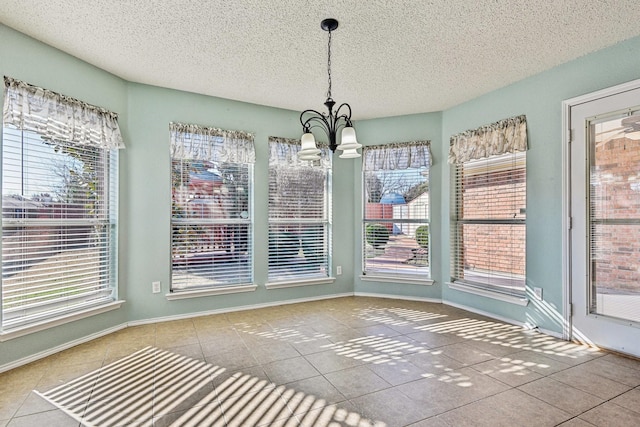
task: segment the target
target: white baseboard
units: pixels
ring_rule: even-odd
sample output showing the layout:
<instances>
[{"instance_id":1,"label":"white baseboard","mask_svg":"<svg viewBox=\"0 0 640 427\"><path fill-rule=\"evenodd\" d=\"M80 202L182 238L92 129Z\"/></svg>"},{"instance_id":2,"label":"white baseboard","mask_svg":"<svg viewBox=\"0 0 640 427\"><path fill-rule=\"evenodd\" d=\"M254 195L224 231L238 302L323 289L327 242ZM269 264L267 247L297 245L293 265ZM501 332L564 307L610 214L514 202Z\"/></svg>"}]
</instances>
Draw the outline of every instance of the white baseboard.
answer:
<instances>
[{"instance_id":1,"label":"white baseboard","mask_svg":"<svg viewBox=\"0 0 640 427\"><path fill-rule=\"evenodd\" d=\"M63 344L29 356L14 361L0 366L0 373L19 367L73 347L87 342L121 330L129 326L125 323L109 328L89 335Z\"/></svg>"},{"instance_id":2,"label":"white baseboard","mask_svg":"<svg viewBox=\"0 0 640 427\"><path fill-rule=\"evenodd\" d=\"M262 308L299 303L353 296L353 293L342 293L315 297L304 298L245 306L240 306L223 309L169 316L138 320L118 325L83 337L37 353L8 363L0 366L0 373L19 367L65 350L115 332L130 326L135 326L198 317L208 315L234 312Z\"/></svg>"},{"instance_id":3,"label":"white baseboard","mask_svg":"<svg viewBox=\"0 0 640 427\"><path fill-rule=\"evenodd\" d=\"M273 302L197 312L137 320L115 326L79 339L68 342L55 347L0 366L0 373L19 367L59 352L120 330L130 326L135 326L170 321L186 319L215 314L221 314L256 309L307 302L354 296L392 299L445 304L507 323L524 327L528 325L517 321L467 306L440 299L376 293L354 292L343 293ZM542 333L562 339L562 335L552 331L537 329Z\"/></svg>"},{"instance_id":4,"label":"white baseboard","mask_svg":"<svg viewBox=\"0 0 640 427\"><path fill-rule=\"evenodd\" d=\"M542 333L562 340L566 340L564 337L562 332L551 331L551 330L536 327L537 330Z\"/></svg>"},{"instance_id":5,"label":"white baseboard","mask_svg":"<svg viewBox=\"0 0 640 427\"><path fill-rule=\"evenodd\" d=\"M508 318L491 313L476 309L475 308L445 300L443 303L448 305L468 311L473 313L478 314L513 325L520 326L526 329L532 330L534 329L538 331L543 334L551 336L559 339L564 340L562 333L557 332L538 327L525 322L521 322Z\"/></svg>"},{"instance_id":6,"label":"white baseboard","mask_svg":"<svg viewBox=\"0 0 640 427\"><path fill-rule=\"evenodd\" d=\"M510 324L526 328L527 324L508 318L491 313L461 304L455 303L447 300L443 300L442 303L454 307L477 314L484 316Z\"/></svg>"},{"instance_id":7,"label":"white baseboard","mask_svg":"<svg viewBox=\"0 0 640 427\"><path fill-rule=\"evenodd\" d=\"M177 315L167 316L138 320L129 322L127 326L135 326L154 323L187 319L192 318L210 315L227 313L250 310L285 305L307 302L353 296L353 293L343 293L339 294L335 294L289 300L242 306L236 306L222 309L210 310L198 312L188 313Z\"/></svg>"},{"instance_id":8,"label":"white baseboard","mask_svg":"<svg viewBox=\"0 0 640 427\"><path fill-rule=\"evenodd\" d=\"M380 298L397 299L402 300L423 302L436 303L442 303L441 299L408 296L398 295L379 293L354 292L353 296Z\"/></svg>"}]
</instances>

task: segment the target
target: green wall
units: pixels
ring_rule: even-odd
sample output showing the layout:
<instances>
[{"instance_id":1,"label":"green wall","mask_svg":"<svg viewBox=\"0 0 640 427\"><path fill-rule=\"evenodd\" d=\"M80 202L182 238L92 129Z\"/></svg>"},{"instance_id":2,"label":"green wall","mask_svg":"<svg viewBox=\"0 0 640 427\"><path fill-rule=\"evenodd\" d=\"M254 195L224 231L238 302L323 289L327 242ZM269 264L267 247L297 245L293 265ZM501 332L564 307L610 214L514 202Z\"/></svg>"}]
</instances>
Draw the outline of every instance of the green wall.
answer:
<instances>
[{"instance_id":1,"label":"green wall","mask_svg":"<svg viewBox=\"0 0 640 427\"><path fill-rule=\"evenodd\" d=\"M562 101L580 95L640 78L640 38L635 38L609 48L580 58L445 111L442 122L443 142L438 157L446 160L447 142L451 135L505 118L521 114L527 115L529 149L527 155L527 287L543 287L544 300L542 304L532 301L526 308L453 290L443 286L443 300L463 305L522 322L526 322L551 331L562 332L562 298L563 288L562 265L562 126ZM448 171L439 177L442 193L446 195L440 205L442 219L450 218L448 193L450 177ZM449 241L445 239L440 248L442 260L442 273L436 280L447 282L450 264L449 251ZM442 235L449 235L449 221L443 221Z\"/></svg>"},{"instance_id":2,"label":"green wall","mask_svg":"<svg viewBox=\"0 0 640 427\"><path fill-rule=\"evenodd\" d=\"M268 290L263 286L267 279L268 222L266 214L268 203L268 136L297 138L301 136L298 112L289 111L138 84L128 84L129 102L130 138L126 151L127 165L122 172L122 181L128 183L122 190L121 218L127 225L125 243L120 247L127 255L127 266L121 270L127 281L127 311L129 320L138 320L278 301L352 292L353 268L353 239L339 239L334 246L334 265L343 265L343 273L333 284ZM193 123L228 129L249 131L255 133L256 155L254 197L255 227L254 238L255 260L255 279L258 289L254 292L168 301L164 296L169 290L170 266L170 188L169 125L171 121ZM333 228L334 236L350 235L353 227L354 191L352 181L354 163L335 158L334 167L334 213ZM162 294L151 294L151 281L162 281Z\"/></svg>"},{"instance_id":3,"label":"green wall","mask_svg":"<svg viewBox=\"0 0 640 427\"><path fill-rule=\"evenodd\" d=\"M66 343L128 322L278 302L353 293L354 239L338 239L333 247L334 264L343 266L343 273L333 284L266 290L264 284L267 280L268 223L266 214L268 201L268 136L300 138L299 112L267 107L128 82L0 24L0 73L118 112L126 148L120 152L119 247L119 297L127 301L120 309L0 343L0 367L9 363ZM256 153L254 200L255 222L255 279L258 289L254 292L168 301L164 296L169 290L170 266L170 174L169 125L171 121L194 123L226 129L244 130L255 133ZM333 170L334 186L334 207L333 236L350 236L353 229L354 207L359 199L353 185L355 162L336 159ZM151 281L162 282L162 293L151 293Z\"/></svg>"},{"instance_id":4,"label":"green wall","mask_svg":"<svg viewBox=\"0 0 640 427\"><path fill-rule=\"evenodd\" d=\"M129 141L127 111L127 86L124 81L106 72L21 34L0 24L0 74L12 77L118 112L124 139ZM78 321L37 333L0 343L0 366L86 336L124 323L127 319L125 310L117 310L95 316L85 321ZM120 253L119 262L126 260L126 253ZM4 101L4 82L0 98Z\"/></svg>"},{"instance_id":5,"label":"green wall","mask_svg":"<svg viewBox=\"0 0 640 427\"><path fill-rule=\"evenodd\" d=\"M434 162L431 173L431 227L433 286L409 285L361 281L361 163L335 158L334 167L333 229L334 233L333 264L343 266L343 273L334 284L271 290L264 289L267 273L267 141L269 136L300 137L299 112L283 110L128 82L8 28L0 24L0 73L102 106L120 114L120 123L127 148L120 154L120 203L119 282L120 296L127 301L121 309L53 328L46 331L0 343L0 367L57 346L128 322L221 309L356 292L443 300L518 321L532 323L549 330L561 332L560 322L555 318L562 306L561 211L561 100L640 77L640 37L571 62L442 112L356 121L359 142L367 145L416 140L431 140ZM168 292L170 272L170 170L168 125L170 121L188 122L228 129L246 130L255 133L257 160L255 168L255 277L258 288L255 292L169 301L163 295ZM518 114L527 114L530 148L528 153L527 272L528 285L544 288L545 306L531 304L526 308L451 290L446 285L449 275L449 166L446 162L449 135ZM151 294L151 281L162 281L162 294Z\"/></svg>"},{"instance_id":6,"label":"green wall","mask_svg":"<svg viewBox=\"0 0 640 427\"><path fill-rule=\"evenodd\" d=\"M441 218L437 213L442 199L441 187L431 184L439 182L444 159L439 155L439 148L442 144L442 112L436 112L359 121L355 124L358 134L358 141L364 145L377 145L396 142L404 142L422 140L430 140L433 159L430 178L431 236L431 247L436 248L441 244L442 238L440 231L441 227ZM428 286L416 284L402 284L383 282L364 281L359 278L362 272L362 209L362 176L361 161L358 166L354 179L357 197L354 219L355 228L353 232L356 252L354 256L356 273L354 284L354 292L364 294L375 294L441 300L441 282ZM431 263L432 275L439 275L440 265L440 251L432 253Z\"/></svg>"}]
</instances>

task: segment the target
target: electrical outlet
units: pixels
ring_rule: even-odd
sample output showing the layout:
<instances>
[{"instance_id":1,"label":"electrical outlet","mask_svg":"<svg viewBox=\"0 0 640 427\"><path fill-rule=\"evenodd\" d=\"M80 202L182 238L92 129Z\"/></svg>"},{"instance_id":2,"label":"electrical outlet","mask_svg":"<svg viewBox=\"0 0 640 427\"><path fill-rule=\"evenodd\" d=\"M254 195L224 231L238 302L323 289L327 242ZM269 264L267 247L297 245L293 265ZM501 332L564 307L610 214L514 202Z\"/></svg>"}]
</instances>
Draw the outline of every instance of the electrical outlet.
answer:
<instances>
[{"instance_id":1,"label":"electrical outlet","mask_svg":"<svg viewBox=\"0 0 640 427\"><path fill-rule=\"evenodd\" d=\"M342 275L342 266L337 266L336 269L336 275Z\"/></svg>"},{"instance_id":2,"label":"electrical outlet","mask_svg":"<svg viewBox=\"0 0 640 427\"><path fill-rule=\"evenodd\" d=\"M159 281L156 281L152 282L152 292L155 293L160 293L161 291L161 282Z\"/></svg>"},{"instance_id":3,"label":"electrical outlet","mask_svg":"<svg viewBox=\"0 0 640 427\"><path fill-rule=\"evenodd\" d=\"M536 298L537 299L541 301L543 298L543 289L539 287L534 287L534 294Z\"/></svg>"}]
</instances>

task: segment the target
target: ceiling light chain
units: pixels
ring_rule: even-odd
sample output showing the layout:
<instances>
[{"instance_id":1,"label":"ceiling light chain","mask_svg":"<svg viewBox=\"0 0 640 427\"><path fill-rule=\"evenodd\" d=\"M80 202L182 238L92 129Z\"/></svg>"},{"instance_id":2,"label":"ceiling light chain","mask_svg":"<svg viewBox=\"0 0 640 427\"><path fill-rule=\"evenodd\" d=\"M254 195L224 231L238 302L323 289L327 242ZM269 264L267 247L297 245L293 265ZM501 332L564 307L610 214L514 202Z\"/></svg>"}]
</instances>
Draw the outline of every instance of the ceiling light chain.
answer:
<instances>
[{"instance_id":1,"label":"ceiling light chain","mask_svg":"<svg viewBox=\"0 0 640 427\"><path fill-rule=\"evenodd\" d=\"M327 62L328 78L328 85L327 98L330 99L332 98L332 86L331 65L331 35L332 33L330 29L328 32L329 33L328 38L328 58Z\"/></svg>"},{"instance_id":2,"label":"ceiling light chain","mask_svg":"<svg viewBox=\"0 0 640 427\"><path fill-rule=\"evenodd\" d=\"M337 149L343 151L339 158L354 158L362 156L356 151L363 146L357 142L355 131L351 121L351 107L346 103L341 104L334 112L335 101L332 100L331 49L332 33L338 26L338 21L330 18L321 21L321 28L329 33L328 38L328 58L327 62L328 82L327 98L324 104L328 110L328 114L324 114L312 109L304 110L299 117L304 133L301 139L301 149L297 156L302 160L319 160L321 152L316 145L315 137L311 132L312 128L322 128L329 140L329 147L333 153ZM340 146L336 142L337 132L342 129ZM343 107L345 112L341 114Z\"/></svg>"}]
</instances>

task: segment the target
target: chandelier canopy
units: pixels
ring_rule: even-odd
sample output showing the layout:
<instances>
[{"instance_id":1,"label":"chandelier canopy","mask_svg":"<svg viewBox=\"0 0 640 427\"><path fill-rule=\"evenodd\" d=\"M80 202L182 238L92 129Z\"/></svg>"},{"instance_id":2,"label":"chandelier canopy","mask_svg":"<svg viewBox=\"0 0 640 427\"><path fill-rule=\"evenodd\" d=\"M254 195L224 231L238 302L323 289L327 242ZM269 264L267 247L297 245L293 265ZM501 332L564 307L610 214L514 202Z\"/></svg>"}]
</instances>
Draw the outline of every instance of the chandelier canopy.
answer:
<instances>
[{"instance_id":1,"label":"chandelier canopy","mask_svg":"<svg viewBox=\"0 0 640 427\"><path fill-rule=\"evenodd\" d=\"M325 114L311 109L303 111L300 116L300 120L303 130L303 135L301 139L301 149L298 154L299 158L305 160L319 160L321 151L317 148L312 129L319 128L327 135L329 142L329 147L333 153L337 149L343 151L339 158L356 158L362 156L356 151L363 146L357 142L356 135L351 120L351 108L348 103L343 103L334 111L333 109L336 103L332 98L331 51L331 32L338 28L338 21L329 17L321 22L321 28L328 32L328 59L327 63L328 81L327 99L324 104L329 112ZM340 146L337 142L337 133L342 129Z\"/></svg>"}]
</instances>

